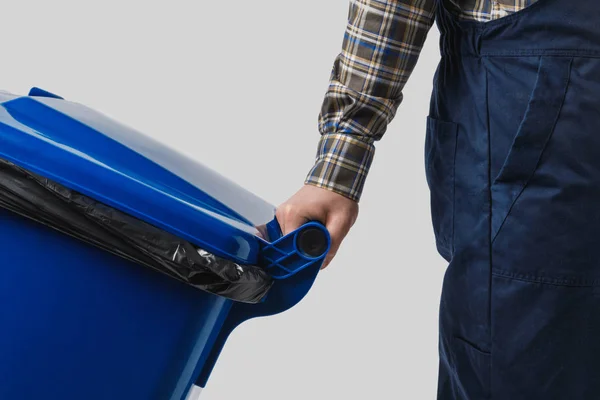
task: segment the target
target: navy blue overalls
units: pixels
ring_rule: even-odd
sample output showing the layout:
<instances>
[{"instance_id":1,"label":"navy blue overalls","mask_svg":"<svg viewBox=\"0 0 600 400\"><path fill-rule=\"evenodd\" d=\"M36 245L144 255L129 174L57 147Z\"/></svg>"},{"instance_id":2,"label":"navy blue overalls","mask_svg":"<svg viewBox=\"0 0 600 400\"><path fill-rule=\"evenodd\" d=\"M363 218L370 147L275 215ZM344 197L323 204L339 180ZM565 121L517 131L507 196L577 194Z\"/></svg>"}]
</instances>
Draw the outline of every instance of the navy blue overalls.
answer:
<instances>
[{"instance_id":1,"label":"navy blue overalls","mask_svg":"<svg viewBox=\"0 0 600 400\"><path fill-rule=\"evenodd\" d=\"M438 0L436 19L441 32L441 60L435 75L425 146L427 178L431 193L432 217L438 251L450 262L445 275L440 310L440 362L438 400L554 400L600 400L600 0L540 0L521 11L488 23L458 20L448 0Z\"/></svg>"}]
</instances>

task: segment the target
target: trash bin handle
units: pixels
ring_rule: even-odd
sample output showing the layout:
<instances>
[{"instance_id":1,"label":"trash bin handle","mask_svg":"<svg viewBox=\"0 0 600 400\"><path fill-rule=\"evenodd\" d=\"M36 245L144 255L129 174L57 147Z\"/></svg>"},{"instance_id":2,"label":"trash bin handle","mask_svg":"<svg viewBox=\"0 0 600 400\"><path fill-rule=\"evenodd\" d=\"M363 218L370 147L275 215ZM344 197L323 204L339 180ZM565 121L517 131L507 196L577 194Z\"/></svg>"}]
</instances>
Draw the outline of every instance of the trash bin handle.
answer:
<instances>
[{"instance_id":1,"label":"trash bin handle","mask_svg":"<svg viewBox=\"0 0 600 400\"><path fill-rule=\"evenodd\" d=\"M303 225L296 230L285 236L280 237L272 242L263 241L259 257L259 265L263 266L273 279L278 280L287 279L312 265L318 264L321 265L330 248L331 240L328 232L324 225L316 221L312 221Z\"/></svg>"},{"instance_id":2,"label":"trash bin handle","mask_svg":"<svg viewBox=\"0 0 600 400\"><path fill-rule=\"evenodd\" d=\"M291 308L300 302L312 287L331 245L330 235L325 226L318 222L312 221L305 224L296 230L270 243L265 242L261 252L262 261L267 263L267 268L274 278L274 283L264 301L258 304L234 303L222 328L215 340L209 355L198 373L197 386L205 387L207 381L226 341L230 334L238 325L250 319L278 314Z\"/></svg>"}]
</instances>

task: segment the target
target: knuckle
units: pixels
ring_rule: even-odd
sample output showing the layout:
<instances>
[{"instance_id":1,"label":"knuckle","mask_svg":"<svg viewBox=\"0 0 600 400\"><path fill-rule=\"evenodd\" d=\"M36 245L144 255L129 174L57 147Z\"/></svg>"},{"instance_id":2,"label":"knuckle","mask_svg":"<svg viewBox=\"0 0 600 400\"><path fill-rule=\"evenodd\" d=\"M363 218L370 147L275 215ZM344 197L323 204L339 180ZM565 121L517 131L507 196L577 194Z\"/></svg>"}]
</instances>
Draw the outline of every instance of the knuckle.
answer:
<instances>
[{"instance_id":1,"label":"knuckle","mask_svg":"<svg viewBox=\"0 0 600 400\"><path fill-rule=\"evenodd\" d=\"M275 215L279 218L283 216L283 206L278 207L275 211Z\"/></svg>"},{"instance_id":2,"label":"knuckle","mask_svg":"<svg viewBox=\"0 0 600 400\"><path fill-rule=\"evenodd\" d=\"M283 217L289 216L293 207L293 206L289 204L285 204L283 205L277 209L277 214Z\"/></svg>"},{"instance_id":3,"label":"knuckle","mask_svg":"<svg viewBox=\"0 0 600 400\"><path fill-rule=\"evenodd\" d=\"M300 208L296 206L291 205L285 210L286 212L286 216L289 218L293 218L297 217L300 213Z\"/></svg>"}]
</instances>

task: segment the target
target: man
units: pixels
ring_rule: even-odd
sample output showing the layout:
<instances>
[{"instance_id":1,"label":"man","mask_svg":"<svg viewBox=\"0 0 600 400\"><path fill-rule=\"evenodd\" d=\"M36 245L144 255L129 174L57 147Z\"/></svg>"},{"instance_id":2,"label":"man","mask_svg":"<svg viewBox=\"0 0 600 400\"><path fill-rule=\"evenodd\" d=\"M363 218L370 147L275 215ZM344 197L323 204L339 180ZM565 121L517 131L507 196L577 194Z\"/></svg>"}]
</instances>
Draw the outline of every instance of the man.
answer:
<instances>
[{"instance_id":1,"label":"man","mask_svg":"<svg viewBox=\"0 0 600 400\"><path fill-rule=\"evenodd\" d=\"M440 31L441 60L435 75L426 135L426 174L431 193L432 221L439 253L450 262L445 275L440 311L440 359L438 399L530 399L600 399L600 140L600 6L593 0L352 0L342 54L337 56L320 116L321 139L316 163L303 188L278 209L277 217L286 233L310 219L325 222L333 238L332 258L357 217L359 197L374 153L373 143L382 137L402 98L402 89L416 62L426 36L435 19Z\"/></svg>"}]
</instances>

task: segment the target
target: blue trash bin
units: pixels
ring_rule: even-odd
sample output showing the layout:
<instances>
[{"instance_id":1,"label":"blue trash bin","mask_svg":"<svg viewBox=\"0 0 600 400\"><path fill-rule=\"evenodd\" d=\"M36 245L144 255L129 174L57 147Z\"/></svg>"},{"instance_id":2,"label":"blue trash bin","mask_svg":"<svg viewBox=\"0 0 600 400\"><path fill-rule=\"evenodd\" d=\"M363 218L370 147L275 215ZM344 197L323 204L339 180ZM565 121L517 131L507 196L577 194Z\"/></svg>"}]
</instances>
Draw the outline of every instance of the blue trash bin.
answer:
<instances>
[{"instance_id":1,"label":"blue trash bin","mask_svg":"<svg viewBox=\"0 0 600 400\"><path fill-rule=\"evenodd\" d=\"M329 247L329 235L321 224L311 222L283 238L274 215L274 207L216 173L141 134L86 107L34 87L27 97L0 92L0 159L32 172L189 242L212 255L243 265L259 266L267 271L273 282L265 297L255 304L235 301L206 291L73 236L50 223L42 223L0 206L0 400L193 400L205 384L228 336L237 325L251 318L277 314L297 304L310 289Z\"/></svg>"}]
</instances>

